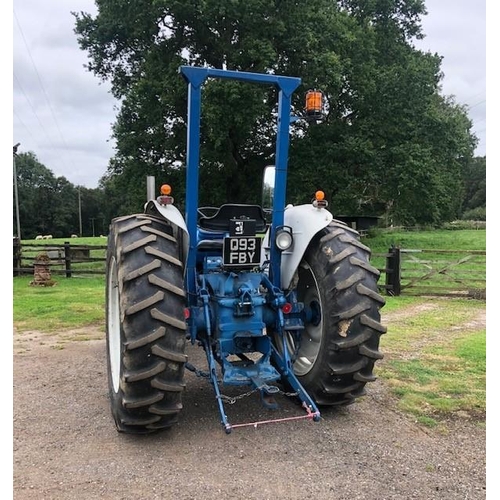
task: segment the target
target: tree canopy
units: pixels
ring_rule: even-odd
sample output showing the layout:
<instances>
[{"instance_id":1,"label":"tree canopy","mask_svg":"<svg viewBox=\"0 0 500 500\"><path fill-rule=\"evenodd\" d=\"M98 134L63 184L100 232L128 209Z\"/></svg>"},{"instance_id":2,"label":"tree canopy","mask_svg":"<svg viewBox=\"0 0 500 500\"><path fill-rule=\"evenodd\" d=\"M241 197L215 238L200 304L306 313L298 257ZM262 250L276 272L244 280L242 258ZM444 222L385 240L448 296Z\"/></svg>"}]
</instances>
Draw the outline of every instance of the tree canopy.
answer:
<instances>
[{"instance_id":1,"label":"tree canopy","mask_svg":"<svg viewBox=\"0 0 500 500\"><path fill-rule=\"evenodd\" d=\"M327 194L334 215L380 215L392 224L435 224L459 216L466 189L463 176L470 166L476 141L466 109L440 93L441 56L416 50L412 41L422 36L421 17L426 14L424 0L312 0L305 2L294 0L135 0L96 0L98 14L75 13L75 31L81 48L89 54L88 69L103 80L110 80L114 96L122 103L113 131L118 150L101 185L120 213L140 210L145 200L145 181L147 174L173 185L176 202L184 199L184 175L186 136L187 86L177 70L182 64L296 76L303 80L293 99L294 112L300 116L307 89L322 89L326 99L326 118L314 127L301 120L292 125L287 198L290 203L310 202L312 192L321 187ZM277 95L275 88L209 79L203 90L200 178L200 205L216 205L227 202L260 202L263 167L273 163Z\"/></svg>"},{"instance_id":2,"label":"tree canopy","mask_svg":"<svg viewBox=\"0 0 500 500\"><path fill-rule=\"evenodd\" d=\"M17 154L15 158L18 192L19 218L20 222L22 239L32 239L39 235L51 234L55 237L69 237L73 234L84 236L97 236L101 234L106 234L111 216L104 203L104 195L101 189L90 189L75 186L64 177L57 177L45 166L41 163L33 152ZM14 206L13 228L17 232L16 210ZM15 194L12 202L16 203Z\"/></svg>"}]
</instances>

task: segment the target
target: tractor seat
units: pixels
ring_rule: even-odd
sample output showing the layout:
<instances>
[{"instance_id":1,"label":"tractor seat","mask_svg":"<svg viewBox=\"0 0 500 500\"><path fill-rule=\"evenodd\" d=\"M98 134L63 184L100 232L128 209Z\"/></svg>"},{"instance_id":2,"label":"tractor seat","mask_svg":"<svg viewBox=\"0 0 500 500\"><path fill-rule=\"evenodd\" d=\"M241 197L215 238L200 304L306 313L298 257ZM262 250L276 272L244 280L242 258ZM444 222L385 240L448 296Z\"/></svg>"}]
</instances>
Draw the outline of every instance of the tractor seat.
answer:
<instances>
[{"instance_id":1,"label":"tractor seat","mask_svg":"<svg viewBox=\"0 0 500 500\"><path fill-rule=\"evenodd\" d=\"M209 217L203 216L200 217L198 223L200 228L206 230L222 232L230 232L230 220L245 218L256 220L256 232L261 233L265 232L267 227L264 213L261 207L257 205L237 204L223 204L214 215Z\"/></svg>"}]
</instances>

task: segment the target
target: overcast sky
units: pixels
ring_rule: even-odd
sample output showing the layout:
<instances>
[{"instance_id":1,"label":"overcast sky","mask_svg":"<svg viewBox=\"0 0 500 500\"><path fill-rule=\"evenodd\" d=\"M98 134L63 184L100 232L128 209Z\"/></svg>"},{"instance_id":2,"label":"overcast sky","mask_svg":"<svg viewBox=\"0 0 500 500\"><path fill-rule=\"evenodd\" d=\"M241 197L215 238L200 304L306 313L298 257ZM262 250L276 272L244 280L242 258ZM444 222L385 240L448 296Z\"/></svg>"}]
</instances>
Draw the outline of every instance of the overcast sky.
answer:
<instances>
[{"instance_id":1,"label":"overcast sky","mask_svg":"<svg viewBox=\"0 0 500 500\"><path fill-rule=\"evenodd\" d=\"M116 117L116 103L109 93L109 87L83 68L87 60L86 54L79 49L74 32L74 18L70 11L95 12L94 0L14 0L12 24L13 62L13 144L20 143L19 152L33 151L41 162L57 176L65 176L72 184L95 188L106 170L109 159L114 154L110 128ZM423 18L423 27L426 38L416 47L443 55L442 69L444 73L443 94L455 96L456 101L469 107L469 115L474 124L474 132L480 141L475 155L482 156L486 154L486 0L425 0L429 14Z\"/></svg>"}]
</instances>

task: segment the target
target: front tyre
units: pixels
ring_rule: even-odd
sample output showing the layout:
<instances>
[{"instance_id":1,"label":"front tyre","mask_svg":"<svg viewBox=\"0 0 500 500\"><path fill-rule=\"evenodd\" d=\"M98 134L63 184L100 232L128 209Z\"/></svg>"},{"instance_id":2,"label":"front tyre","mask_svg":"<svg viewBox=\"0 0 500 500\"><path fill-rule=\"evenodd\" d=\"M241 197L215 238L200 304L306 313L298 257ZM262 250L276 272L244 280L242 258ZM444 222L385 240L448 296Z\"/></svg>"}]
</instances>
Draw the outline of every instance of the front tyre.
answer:
<instances>
[{"instance_id":1,"label":"front tyre","mask_svg":"<svg viewBox=\"0 0 500 500\"><path fill-rule=\"evenodd\" d=\"M149 215L140 214L114 219L111 224L108 240L106 278L106 326L108 383L112 414L118 431L129 433L148 433L171 426L175 423L182 408L181 395L185 387L184 378L186 327L184 316L185 294L183 287L183 265L179 257L179 246L169 222Z\"/></svg>"},{"instance_id":2,"label":"front tyre","mask_svg":"<svg viewBox=\"0 0 500 500\"><path fill-rule=\"evenodd\" d=\"M370 250L360 242L358 233L341 223L333 221L312 240L298 269L296 277L297 300L304 303L306 314L305 327L299 341L295 335L285 333L286 343L293 357L294 372L305 389L318 405L346 405L365 394L365 384L376 379L373 373L374 363L383 356L378 350L380 337L387 330L380 322L380 309L386 302L378 292L377 281L380 273L369 264Z\"/></svg>"}]
</instances>

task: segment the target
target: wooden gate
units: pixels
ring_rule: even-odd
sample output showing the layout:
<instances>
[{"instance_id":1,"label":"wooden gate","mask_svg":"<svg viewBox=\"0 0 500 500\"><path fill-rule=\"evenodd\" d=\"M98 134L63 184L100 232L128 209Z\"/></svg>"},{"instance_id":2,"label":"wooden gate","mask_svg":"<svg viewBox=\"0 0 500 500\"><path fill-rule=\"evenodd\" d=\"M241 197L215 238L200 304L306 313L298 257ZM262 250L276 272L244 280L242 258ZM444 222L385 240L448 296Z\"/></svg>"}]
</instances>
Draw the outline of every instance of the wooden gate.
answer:
<instances>
[{"instance_id":1,"label":"wooden gate","mask_svg":"<svg viewBox=\"0 0 500 500\"><path fill-rule=\"evenodd\" d=\"M386 279L384 287L388 295L443 295L464 296L476 298L486 298L486 251L478 251L445 250L427 249L401 249L393 246L386 255Z\"/></svg>"}]
</instances>

